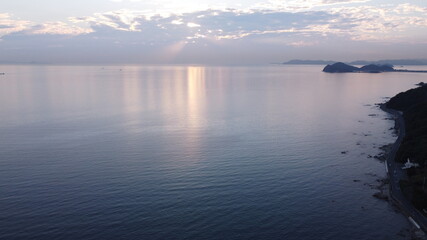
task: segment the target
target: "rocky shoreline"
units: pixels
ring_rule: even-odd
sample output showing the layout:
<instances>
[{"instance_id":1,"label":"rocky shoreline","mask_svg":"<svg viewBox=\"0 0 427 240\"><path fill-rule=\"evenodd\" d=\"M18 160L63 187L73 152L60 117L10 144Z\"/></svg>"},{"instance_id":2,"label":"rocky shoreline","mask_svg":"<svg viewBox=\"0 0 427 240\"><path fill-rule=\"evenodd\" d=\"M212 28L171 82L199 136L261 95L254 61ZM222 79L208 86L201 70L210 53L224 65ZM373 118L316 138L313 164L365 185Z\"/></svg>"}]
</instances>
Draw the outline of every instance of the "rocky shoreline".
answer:
<instances>
[{"instance_id":1,"label":"rocky shoreline","mask_svg":"<svg viewBox=\"0 0 427 240\"><path fill-rule=\"evenodd\" d=\"M383 201L387 202L392 205L396 212L401 213L407 217L412 217L410 212L405 204L398 200L397 193L393 194L393 186L390 174L387 171L387 166L389 161L394 159L396 154L396 150L392 148L398 143L397 139L395 143L387 144L377 147L381 151L375 156L368 155L368 159L369 158L375 159L385 164L387 176L383 177L378 175L372 175L375 177L375 181L371 183L364 183L364 185L377 192L372 194L373 197ZM402 229L397 235L406 239L415 240L426 240L427 236L425 232L421 229L417 227L410 223L410 227ZM399 129L399 125L397 116L392 118L386 118L385 120L395 120L395 126L388 130L393 130L393 133L397 135L403 129ZM384 111L389 112L384 109L384 104L376 104Z\"/></svg>"}]
</instances>

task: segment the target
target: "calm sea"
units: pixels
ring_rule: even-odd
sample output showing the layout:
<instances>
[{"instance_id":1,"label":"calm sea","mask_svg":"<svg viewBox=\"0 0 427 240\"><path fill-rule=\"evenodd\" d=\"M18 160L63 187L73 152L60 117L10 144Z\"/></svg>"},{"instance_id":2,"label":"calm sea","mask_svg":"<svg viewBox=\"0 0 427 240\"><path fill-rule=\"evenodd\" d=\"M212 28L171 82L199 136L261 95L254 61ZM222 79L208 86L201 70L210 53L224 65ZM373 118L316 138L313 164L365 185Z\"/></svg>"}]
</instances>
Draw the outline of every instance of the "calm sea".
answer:
<instances>
[{"instance_id":1,"label":"calm sea","mask_svg":"<svg viewBox=\"0 0 427 240\"><path fill-rule=\"evenodd\" d=\"M348 74L327 74L321 72L322 66L209 67L195 66L24 66L2 65L0 71L0 95L0 239L305 239L313 240L330 239L401 239L408 227L407 220L387 203L372 197L378 178L384 177L384 165L371 157L379 153L379 146L393 142L392 121L374 105L427 79L427 74L416 73Z\"/></svg>"}]
</instances>

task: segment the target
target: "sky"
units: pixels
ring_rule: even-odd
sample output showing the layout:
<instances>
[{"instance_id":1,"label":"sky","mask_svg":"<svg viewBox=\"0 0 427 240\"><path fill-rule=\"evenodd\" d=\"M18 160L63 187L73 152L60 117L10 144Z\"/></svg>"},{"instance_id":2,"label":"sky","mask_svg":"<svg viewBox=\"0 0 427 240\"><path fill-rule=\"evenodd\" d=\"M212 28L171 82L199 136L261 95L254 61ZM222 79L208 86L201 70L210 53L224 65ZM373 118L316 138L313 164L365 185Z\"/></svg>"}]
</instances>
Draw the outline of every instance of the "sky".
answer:
<instances>
[{"instance_id":1,"label":"sky","mask_svg":"<svg viewBox=\"0 0 427 240\"><path fill-rule=\"evenodd\" d=\"M2 0L0 8L0 63L102 64L264 64L281 62L293 59L318 59L342 61L392 59L427 59L427 0L398 1L400 0L237 0L230 1L218 0L72 0Z\"/></svg>"}]
</instances>

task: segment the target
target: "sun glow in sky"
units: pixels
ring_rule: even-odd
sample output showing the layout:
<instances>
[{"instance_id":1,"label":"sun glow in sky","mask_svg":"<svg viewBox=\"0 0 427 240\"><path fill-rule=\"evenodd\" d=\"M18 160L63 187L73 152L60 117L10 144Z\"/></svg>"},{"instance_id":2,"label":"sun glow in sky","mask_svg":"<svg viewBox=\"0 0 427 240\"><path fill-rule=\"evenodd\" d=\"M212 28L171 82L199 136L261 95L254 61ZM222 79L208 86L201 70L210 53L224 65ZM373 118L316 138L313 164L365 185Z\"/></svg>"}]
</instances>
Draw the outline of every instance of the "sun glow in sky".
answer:
<instances>
[{"instance_id":1,"label":"sun glow in sky","mask_svg":"<svg viewBox=\"0 0 427 240\"><path fill-rule=\"evenodd\" d=\"M23 0L4 0L0 12L0 62L89 63L172 63L235 64L279 62L293 58L345 60L395 58L425 58L427 51L427 1L423 0L402 1L390 0L275 0L219 1L209 0L197 1L193 0L181 1L159 0L76 0L70 1L48 0L35 1Z\"/></svg>"}]
</instances>

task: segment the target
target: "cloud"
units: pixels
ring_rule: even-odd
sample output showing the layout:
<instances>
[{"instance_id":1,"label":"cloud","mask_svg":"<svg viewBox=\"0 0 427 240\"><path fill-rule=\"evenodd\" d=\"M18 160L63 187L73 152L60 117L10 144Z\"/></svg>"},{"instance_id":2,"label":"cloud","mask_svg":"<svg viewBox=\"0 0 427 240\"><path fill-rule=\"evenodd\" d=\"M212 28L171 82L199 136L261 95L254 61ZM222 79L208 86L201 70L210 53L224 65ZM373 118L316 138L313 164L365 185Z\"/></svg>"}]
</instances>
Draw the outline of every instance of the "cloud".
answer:
<instances>
[{"instance_id":1,"label":"cloud","mask_svg":"<svg viewBox=\"0 0 427 240\"><path fill-rule=\"evenodd\" d=\"M256 4L251 8L259 9L279 11L288 11L292 12L301 11L306 11L317 8L322 7L334 5L342 5L358 3L365 3L371 0L290 0L286 1L280 0L269 0L269 1Z\"/></svg>"},{"instance_id":2,"label":"cloud","mask_svg":"<svg viewBox=\"0 0 427 240\"><path fill-rule=\"evenodd\" d=\"M119 3L126 2L140 2L143 0L110 0L110 2L115 2Z\"/></svg>"},{"instance_id":3,"label":"cloud","mask_svg":"<svg viewBox=\"0 0 427 240\"><path fill-rule=\"evenodd\" d=\"M295 0L291 1L270 1L271 6L280 4L284 8L244 9L213 9L171 14L157 14L150 12L129 10L125 9L95 14L83 17L72 17L66 22L48 22L40 24L15 19L7 14L0 14L0 49L4 53L2 57L12 58L23 54L38 56L35 52L45 51L47 58L42 60L56 59L61 62L82 59L89 62L103 61L118 62L182 62L186 59L218 59L222 56L228 60L235 59L230 53L237 52L244 55L250 53L254 56L268 55L275 56L281 50L292 51L289 49L312 49L316 47L334 50L334 42L354 44L364 43L368 45L372 43L398 44L407 42L423 44L427 42L427 13L425 8L411 4L406 4L375 6L356 4L367 1L359 0ZM317 6L329 5L333 7L314 10L312 5ZM297 3L301 3L300 8L293 8Z\"/></svg>"},{"instance_id":4,"label":"cloud","mask_svg":"<svg viewBox=\"0 0 427 240\"><path fill-rule=\"evenodd\" d=\"M29 21L26 21L13 19L12 15L8 13L0 13L0 37L11 33L21 31L26 29L31 25Z\"/></svg>"},{"instance_id":5,"label":"cloud","mask_svg":"<svg viewBox=\"0 0 427 240\"><path fill-rule=\"evenodd\" d=\"M339 18L335 21L341 26L349 26L340 30L338 34L345 34L355 40L375 40L387 42L392 42L405 40L409 40L414 37L420 37L415 35L410 31L415 27L417 27L425 32L427 25L427 15L424 9L414 5L404 4L405 5L376 7L370 6L348 7L333 8L329 12L339 14ZM337 30L337 27L330 25L333 29Z\"/></svg>"},{"instance_id":6,"label":"cloud","mask_svg":"<svg viewBox=\"0 0 427 240\"><path fill-rule=\"evenodd\" d=\"M323 0L319 2L322 4L341 4L358 3L363 3L371 1L369 0Z\"/></svg>"},{"instance_id":7,"label":"cloud","mask_svg":"<svg viewBox=\"0 0 427 240\"><path fill-rule=\"evenodd\" d=\"M427 14L427 9L426 7L422 7L415 5L407 3L403 4L400 4L396 7L394 11L397 13L402 14L407 14L422 13Z\"/></svg>"},{"instance_id":8,"label":"cloud","mask_svg":"<svg viewBox=\"0 0 427 240\"><path fill-rule=\"evenodd\" d=\"M73 35L86 34L99 35L104 38L108 33L110 38L119 37L122 31L135 32L140 32L139 36L142 42L162 42L179 41L190 39L208 38L213 40L246 38L252 36L273 35L296 35L301 34L305 36L311 35L332 35L347 36L354 40L385 40L403 36L406 29L416 26L421 27L426 27L426 9L415 5L407 4L400 4L395 6L390 5L381 7L367 6L341 6L324 10L298 11L287 11L280 8L264 10L243 10L229 9L223 10L211 9L186 13L162 15L158 14L151 14L141 11L121 10L95 14L87 17L71 17L68 22L51 22L40 24L34 24L27 21L12 20L10 15L0 15L0 33L9 34L14 32L23 31L29 34L66 34ZM366 2L366 0L293 0L289 1L274 0L267 2L273 6L282 6L291 9L293 4L303 8L327 4L346 4L360 2Z\"/></svg>"},{"instance_id":9,"label":"cloud","mask_svg":"<svg viewBox=\"0 0 427 240\"><path fill-rule=\"evenodd\" d=\"M29 35L46 34L54 34L73 35L77 35L86 33L91 32L91 29L85 28L80 27L63 22L58 21L56 22L48 22L39 24L29 21L14 19L11 14L5 13L0 13L0 38L3 36L18 32L21 32Z\"/></svg>"},{"instance_id":10,"label":"cloud","mask_svg":"<svg viewBox=\"0 0 427 240\"><path fill-rule=\"evenodd\" d=\"M51 34L70 35L78 35L93 32L91 31L93 30L71 25L63 22L47 22L47 23L36 25L31 26L30 28L25 30L24 32L28 34Z\"/></svg>"},{"instance_id":11,"label":"cloud","mask_svg":"<svg viewBox=\"0 0 427 240\"><path fill-rule=\"evenodd\" d=\"M304 36L315 35L325 36L329 35L346 36L354 40L372 40L391 41L405 37L406 30L415 26L422 28L426 27L426 9L415 5L407 4L394 5L378 7L370 6L339 6L325 10L309 11L259 10L238 10L234 9L218 10L212 9L179 14L159 15L152 15L141 12L126 10L95 14L91 17L70 19L75 23L86 23L94 32L121 31L141 32L141 36L144 41L161 41L165 42L177 40L208 38L214 40L247 38L251 36L259 36L276 34L281 35L295 36L299 34ZM316 5L367 2L363 0L315 0L309 1L295 0L286 2L280 1L270 1L272 5L286 4L288 9L291 4L304 3L299 5L303 9L306 3Z\"/></svg>"},{"instance_id":12,"label":"cloud","mask_svg":"<svg viewBox=\"0 0 427 240\"><path fill-rule=\"evenodd\" d=\"M177 14L164 17L159 15L149 16L140 13L123 11L104 13L85 18L74 18L71 22L78 23L85 23L89 25L93 31L93 35L99 34L104 35L108 32L112 35L120 35L120 32L126 31L133 32L139 32L142 41L160 42L179 41L189 39L207 38L212 40L231 39L236 39L243 38L254 35L288 34L296 34L299 32L307 32L306 28L312 24L325 24L334 19L337 15L324 12L300 12L296 13L286 12L264 11L255 11L249 12L230 9L228 10L210 10L181 14Z\"/></svg>"}]
</instances>

